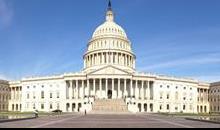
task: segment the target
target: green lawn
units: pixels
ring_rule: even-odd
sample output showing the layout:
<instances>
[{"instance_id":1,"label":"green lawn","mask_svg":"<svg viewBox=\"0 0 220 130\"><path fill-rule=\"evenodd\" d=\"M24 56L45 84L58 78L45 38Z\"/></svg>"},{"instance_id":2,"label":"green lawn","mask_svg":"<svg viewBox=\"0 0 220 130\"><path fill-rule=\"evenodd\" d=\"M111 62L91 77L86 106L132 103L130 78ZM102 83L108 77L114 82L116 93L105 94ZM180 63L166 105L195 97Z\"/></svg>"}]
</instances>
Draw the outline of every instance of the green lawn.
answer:
<instances>
[{"instance_id":1,"label":"green lawn","mask_svg":"<svg viewBox=\"0 0 220 130\"><path fill-rule=\"evenodd\" d=\"M31 112L0 112L0 115L32 115L35 113ZM51 113L39 112L39 116L45 116L54 115L54 113Z\"/></svg>"}]
</instances>

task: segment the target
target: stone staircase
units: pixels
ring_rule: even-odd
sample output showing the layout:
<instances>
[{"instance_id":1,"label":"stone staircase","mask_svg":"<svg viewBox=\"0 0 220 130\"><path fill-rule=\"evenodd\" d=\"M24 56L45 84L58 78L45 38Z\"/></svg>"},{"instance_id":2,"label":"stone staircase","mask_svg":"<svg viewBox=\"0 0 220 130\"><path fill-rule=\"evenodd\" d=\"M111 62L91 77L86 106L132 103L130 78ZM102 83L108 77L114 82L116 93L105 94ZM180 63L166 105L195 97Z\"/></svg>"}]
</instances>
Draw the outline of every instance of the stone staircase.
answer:
<instances>
[{"instance_id":1,"label":"stone staircase","mask_svg":"<svg viewBox=\"0 0 220 130\"><path fill-rule=\"evenodd\" d=\"M93 110L92 113L95 113L100 114L98 113L105 114L113 114L120 113L120 114L124 113L128 113L128 109L126 104L123 99L118 99L106 100L102 99L104 100L96 100L93 106Z\"/></svg>"}]
</instances>

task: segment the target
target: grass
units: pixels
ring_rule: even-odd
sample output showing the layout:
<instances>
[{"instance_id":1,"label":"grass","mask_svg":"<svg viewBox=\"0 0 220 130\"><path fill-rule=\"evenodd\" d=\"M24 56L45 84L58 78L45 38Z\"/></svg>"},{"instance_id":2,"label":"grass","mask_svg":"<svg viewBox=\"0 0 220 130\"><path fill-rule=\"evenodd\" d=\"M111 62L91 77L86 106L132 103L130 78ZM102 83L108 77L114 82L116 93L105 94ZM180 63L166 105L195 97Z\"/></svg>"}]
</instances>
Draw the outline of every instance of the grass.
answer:
<instances>
[{"instance_id":1,"label":"grass","mask_svg":"<svg viewBox=\"0 0 220 130\"><path fill-rule=\"evenodd\" d=\"M31 112L0 112L0 115L32 115L35 113ZM47 116L54 115L54 113L51 113L39 112L39 116Z\"/></svg>"}]
</instances>

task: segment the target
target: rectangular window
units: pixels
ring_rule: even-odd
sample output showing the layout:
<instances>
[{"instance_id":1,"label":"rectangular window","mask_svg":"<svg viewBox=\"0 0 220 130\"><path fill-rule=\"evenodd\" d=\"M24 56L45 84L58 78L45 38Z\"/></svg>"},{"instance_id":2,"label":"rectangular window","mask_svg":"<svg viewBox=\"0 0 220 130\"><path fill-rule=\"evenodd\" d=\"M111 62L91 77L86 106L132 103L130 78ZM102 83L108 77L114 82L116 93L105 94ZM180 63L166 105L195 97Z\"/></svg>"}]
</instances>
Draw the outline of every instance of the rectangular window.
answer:
<instances>
[{"instance_id":1,"label":"rectangular window","mask_svg":"<svg viewBox=\"0 0 220 130\"><path fill-rule=\"evenodd\" d=\"M183 110L186 110L186 106L184 104L183 106Z\"/></svg>"},{"instance_id":2,"label":"rectangular window","mask_svg":"<svg viewBox=\"0 0 220 130\"><path fill-rule=\"evenodd\" d=\"M162 110L162 105L160 105L160 110Z\"/></svg>"},{"instance_id":3,"label":"rectangular window","mask_svg":"<svg viewBox=\"0 0 220 130\"><path fill-rule=\"evenodd\" d=\"M53 109L53 105L51 103L50 105L50 109Z\"/></svg>"},{"instance_id":4,"label":"rectangular window","mask_svg":"<svg viewBox=\"0 0 220 130\"><path fill-rule=\"evenodd\" d=\"M52 93L50 93L50 98L53 98Z\"/></svg>"},{"instance_id":5,"label":"rectangular window","mask_svg":"<svg viewBox=\"0 0 220 130\"><path fill-rule=\"evenodd\" d=\"M41 98L44 99L44 91L41 91Z\"/></svg>"},{"instance_id":6,"label":"rectangular window","mask_svg":"<svg viewBox=\"0 0 220 130\"><path fill-rule=\"evenodd\" d=\"M34 102L33 107L33 109L36 109L36 106Z\"/></svg>"},{"instance_id":7,"label":"rectangular window","mask_svg":"<svg viewBox=\"0 0 220 130\"><path fill-rule=\"evenodd\" d=\"M178 109L178 107L175 107L176 112Z\"/></svg>"},{"instance_id":8,"label":"rectangular window","mask_svg":"<svg viewBox=\"0 0 220 130\"><path fill-rule=\"evenodd\" d=\"M160 99L163 99L163 93L160 93Z\"/></svg>"},{"instance_id":9,"label":"rectangular window","mask_svg":"<svg viewBox=\"0 0 220 130\"><path fill-rule=\"evenodd\" d=\"M57 98L60 98L60 95L58 91L57 94Z\"/></svg>"},{"instance_id":10,"label":"rectangular window","mask_svg":"<svg viewBox=\"0 0 220 130\"><path fill-rule=\"evenodd\" d=\"M171 98L170 97L169 93L167 96L167 99Z\"/></svg>"},{"instance_id":11,"label":"rectangular window","mask_svg":"<svg viewBox=\"0 0 220 130\"><path fill-rule=\"evenodd\" d=\"M27 99L31 98L30 97L29 93L28 95L27 93Z\"/></svg>"},{"instance_id":12,"label":"rectangular window","mask_svg":"<svg viewBox=\"0 0 220 130\"><path fill-rule=\"evenodd\" d=\"M41 104L41 108L43 111L44 107L44 104Z\"/></svg>"},{"instance_id":13,"label":"rectangular window","mask_svg":"<svg viewBox=\"0 0 220 130\"><path fill-rule=\"evenodd\" d=\"M171 109L170 108L169 104L167 104L167 110Z\"/></svg>"}]
</instances>

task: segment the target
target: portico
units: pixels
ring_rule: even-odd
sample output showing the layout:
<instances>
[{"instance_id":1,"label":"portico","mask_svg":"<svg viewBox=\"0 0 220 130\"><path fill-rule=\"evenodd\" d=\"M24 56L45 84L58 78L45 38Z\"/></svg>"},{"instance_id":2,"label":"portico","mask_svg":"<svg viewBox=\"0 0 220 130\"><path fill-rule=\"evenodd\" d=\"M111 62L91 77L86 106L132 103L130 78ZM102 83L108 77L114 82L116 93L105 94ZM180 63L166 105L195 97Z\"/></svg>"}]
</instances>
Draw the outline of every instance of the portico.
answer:
<instances>
[{"instance_id":1,"label":"portico","mask_svg":"<svg viewBox=\"0 0 220 130\"><path fill-rule=\"evenodd\" d=\"M66 90L67 99L83 99L86 97L93 97L96 99L117 99L134 98L137 100L149 100L153 98L152 96L153 90L153 81L147 80L130 79L126 79L120 78L116 77L118 78L94 78L82 80L72 79L74 80L67 80L66 83Z\"/></svg>"}]
</instances>

